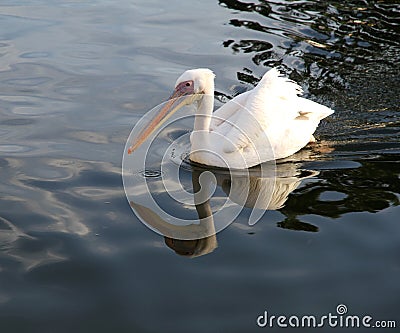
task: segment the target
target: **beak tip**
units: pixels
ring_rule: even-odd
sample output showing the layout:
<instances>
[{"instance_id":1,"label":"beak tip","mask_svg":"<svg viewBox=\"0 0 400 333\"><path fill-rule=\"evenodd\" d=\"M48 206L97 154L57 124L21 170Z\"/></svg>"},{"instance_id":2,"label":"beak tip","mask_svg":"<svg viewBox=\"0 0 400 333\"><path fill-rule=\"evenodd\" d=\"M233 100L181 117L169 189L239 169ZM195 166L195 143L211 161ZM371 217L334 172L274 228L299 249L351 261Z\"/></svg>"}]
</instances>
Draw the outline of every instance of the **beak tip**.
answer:
<instances>
[{"instance_id":1,"label":"beak tip","mask_svg":"<svg viewBox=\"0 0 400 333\"><path fill-rule=\"evenodd\" d=\"M145 142L150 135L159 128L160 125L172 114L187 103L179 100L181 102L173 108L174 104L178 98L186 95L176 90L175 91L167 102L163 107L159 113L142 132L138 137L134 143L129 147L127 151L128 155L135 151L143 142Z\"/></svg>"}]
</instances>

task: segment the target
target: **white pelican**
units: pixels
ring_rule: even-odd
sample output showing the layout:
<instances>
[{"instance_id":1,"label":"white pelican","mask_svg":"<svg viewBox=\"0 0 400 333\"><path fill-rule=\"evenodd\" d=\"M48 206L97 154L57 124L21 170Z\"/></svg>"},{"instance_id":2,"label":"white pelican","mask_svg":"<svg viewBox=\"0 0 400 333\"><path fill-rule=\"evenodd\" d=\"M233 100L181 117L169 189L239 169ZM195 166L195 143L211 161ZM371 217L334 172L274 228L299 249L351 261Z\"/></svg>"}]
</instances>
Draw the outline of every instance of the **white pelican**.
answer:
<instances>
[{"instance_id":1,"label":"white pelican","mask_svg":"<svg viewBox=\"0 0 400 333\"><path fill-rule=\"evenodd\" d=\"M160 127L162 123L181 107L188 104L197 103L197 110L194 122L194 130L190 138L191 144L190 159L195 162L207 165L227 168L244 169L257 165L266 161L284 158L293 154L305 146L310 142L315 141L313 134L321 120L334 112L332 109L298 96L303 92L301 88L297 83L282 76L278 70L274 68L266 73L256 87L235 97L214 112L214 74L210 69L200 68L185 71L176 82L175 88L169 100L147 127L142 131L134 144L128 149L128 153L132 152Z\"/></svg>"}]
</instances>

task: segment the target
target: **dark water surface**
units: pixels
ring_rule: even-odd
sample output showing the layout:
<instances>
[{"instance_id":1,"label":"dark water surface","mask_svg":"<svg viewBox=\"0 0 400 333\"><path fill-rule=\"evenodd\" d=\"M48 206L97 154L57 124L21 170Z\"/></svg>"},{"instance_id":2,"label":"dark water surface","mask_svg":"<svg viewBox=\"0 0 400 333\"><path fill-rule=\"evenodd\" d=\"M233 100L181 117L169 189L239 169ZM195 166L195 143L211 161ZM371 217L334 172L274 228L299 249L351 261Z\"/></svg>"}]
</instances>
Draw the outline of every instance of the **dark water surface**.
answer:
<instances>
[{"instance_id":1,"label":"dark water surface","mask_svg":"<svg viewBox=\"0 0 400 333\"><path fill-rule=\"evenodd\" d=\"M256 327L256 318L266 310L272 315L335 315L337 304L345 304L350 315L371 315L376 320L394 320L400 327L400 123L399 119L400 55L400 6L398 1L261 1L257 3L238 1L97 1L1 1L0 9L0 332L252 332L272 329ZM206 244L194 241L187 243L163 237L147 229L132 212L122 187L121 168L124 145L133 126L144 113L167 98L178 75L188 68L209 67L216 73L217 98L221 102L254 85L265 71L275 65L304 88L307 97L335 109L336 113L321 124L316 136L321 142L289 159L282 168L289 168L295 180L283 207L277 202L256 225L248 226L246 208L236 221ZM329 328L327 324L322 330L315 328L309 331L364 331L353 328ZM234 185L222 179L219 194ZM189 168L183 171L185 180L193 179ZM286 330L274 326L277 332Z\"/></svg>"}]
</instances>

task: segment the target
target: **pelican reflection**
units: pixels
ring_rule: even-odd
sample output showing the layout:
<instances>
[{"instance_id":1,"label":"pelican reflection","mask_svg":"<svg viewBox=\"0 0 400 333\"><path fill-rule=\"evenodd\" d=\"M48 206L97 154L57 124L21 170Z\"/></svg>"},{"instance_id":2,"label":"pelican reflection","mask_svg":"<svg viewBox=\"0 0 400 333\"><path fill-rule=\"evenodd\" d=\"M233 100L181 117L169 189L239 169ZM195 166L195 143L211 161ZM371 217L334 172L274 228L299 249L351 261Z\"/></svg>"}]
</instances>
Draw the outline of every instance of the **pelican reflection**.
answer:
<instances>
[{"instance_id":1,"label":"pelican reflection","mask_svg":"<svg viewBox=\"0 0 400 333\"><path fill-rule=\"evenodd\" d=\"M191 165L191 169L194 205L199 220L195 223L184 225L177 225L172 223L144 205L130 201L132 207L145 223L158 233L164 235L165 244L180 255L191 257L198 257L213 252L217 246L217 242L215 220L216 213L212 206L213 195L212 190L214 182L234 205L260 211L262 215L268 210L276 210L283 207L290 193L298 187L303 180L318 175L317 171L301 169L299 163L288 162L277 164L273 174L262 174L258 168L252 168L248 174L217 169L210 169L195 165Z\"/></svg>"}]
</instances>

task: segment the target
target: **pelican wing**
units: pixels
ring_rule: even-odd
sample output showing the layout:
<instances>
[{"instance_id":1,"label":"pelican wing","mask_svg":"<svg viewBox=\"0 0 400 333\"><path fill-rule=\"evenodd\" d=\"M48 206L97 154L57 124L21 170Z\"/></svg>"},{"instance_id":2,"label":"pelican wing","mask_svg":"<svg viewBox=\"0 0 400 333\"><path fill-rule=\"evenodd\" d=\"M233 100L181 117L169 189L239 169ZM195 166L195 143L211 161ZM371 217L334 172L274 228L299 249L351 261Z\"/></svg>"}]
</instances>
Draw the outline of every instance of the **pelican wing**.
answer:
<instances>
[{"instance_id":1,"label":"pelican wing","mask_svg":"<svg viewBox=\"0 0 400 333\"><path fill-rule=\"evenodd\" d=\"M294 118L300 115L294 111L294 98L297 98L297 94L301 92L301 88L294 82L280 76L280 74L275 68L266 73L257 86L252 90L242 94L234 98L215 112L214 115L224 120L216 120L213 125L212 129L223 135L226 139L223 148L224 153L231 153L249 147L255 149L254 143L262 136L266 134L267 127L278 119L284 122L285 118Z\"/></svg>"},{"instance_id":2,"label":"pelican wing","mask_svg":"<svg viewBox=\"0 0 400 333\"><path fill-rule=\"evenodd\" d=\"M320 120L333 113L332 109L298 96L302 93L302 88L295 82L282 76L277 69L270 69L255 88L236 97L224 105L213 114L217 117L213 124L212 130L217 131L227 139L224 144L223 149L224 153L229 153L248 148L255 149L255 143L263 136L262 142L268 141L275 147L274 139L285 140L295 140L293 147L300 145L299 135L309 140ZM308 129L303 133L298 133L297 120L301 120L303 125L305 120L310 122L310 125L300 127ZM280 146L287 146L289 142L284 145L280 142ZM271 134L271 138L266 137Z\"/></svg>"},{"instance_id":3,"label":"pelican wing","mask_svg":"<svg viewBox=\"0 0 400 333\"><path fill-rule=\"evenodd\" d=\"M310 100L300 97L298 97L298 111L299 115L295 119L299 119L303 117L307 118L308 120L312 120L319 121L335 112L333 110L325 106Z\"/></svg>"},{"instance_id":4,"label":"pelican wing","mask_svg":"<svg viewBox=\"0 0 400 333\"><path fill-rule=\"evenodd\" d=\"M243 149L249 145L252 140L248 133L252 133L254 137L258 135L264 130L259 126L259 122L247 108L248 101L252 97L253 89L237 96L225 104L214 112L210 129L222 135L227 139L223 146L223 151L228 153Z\"/></svg>"},{"instance_id":5,"label":"pelican wing","mask_svg":"<svg viewBox=\"0 0 400 333\"><path fill-rule=\"evenodd\" d=\"M235 116L236 112L242 108L246 103L248 97L251 91L247 91L235 97L227 102L214 112L210 127L211 130L216 130L216 128L226 121L229 123L231 118Z\"/></svg>"}]
</instances>

